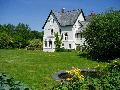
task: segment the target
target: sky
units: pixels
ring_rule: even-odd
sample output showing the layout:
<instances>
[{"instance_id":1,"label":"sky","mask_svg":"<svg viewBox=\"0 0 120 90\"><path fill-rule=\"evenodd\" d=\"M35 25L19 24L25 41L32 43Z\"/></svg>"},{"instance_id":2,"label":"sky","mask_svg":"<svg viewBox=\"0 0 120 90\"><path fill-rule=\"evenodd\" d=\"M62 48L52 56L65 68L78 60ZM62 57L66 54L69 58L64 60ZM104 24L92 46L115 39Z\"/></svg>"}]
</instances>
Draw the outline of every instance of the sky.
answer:
<instances>
[{"instance_id":1,"label":"sky","mask_svg":"<svg viewBox=\"0 0 120 90\"><path fill-rule=\"evenodd\" d=\"M28 24L29 26L32 30L43 31L42 28L43 24L44 26L45 21L47 18L50 12L50 10L61 11L62 8L65 8L66 12L67 10L82 9L85 15L86 16L90 14L91 12L98 13L103 12L110 9L111 8L118 10L120 10L120 0L0 0L0 24L8 24L8 23L16 25L20 22L21 23Z\"/></svg>"}]
</instances>

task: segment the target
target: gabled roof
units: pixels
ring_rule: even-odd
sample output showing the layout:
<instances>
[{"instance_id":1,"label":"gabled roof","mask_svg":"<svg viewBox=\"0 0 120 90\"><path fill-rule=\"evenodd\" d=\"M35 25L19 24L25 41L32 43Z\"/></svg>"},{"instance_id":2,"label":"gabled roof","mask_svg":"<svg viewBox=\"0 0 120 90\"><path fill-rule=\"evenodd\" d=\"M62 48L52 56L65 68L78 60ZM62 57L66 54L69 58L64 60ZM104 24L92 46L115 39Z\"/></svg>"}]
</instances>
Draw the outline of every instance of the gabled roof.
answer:
<instances>
[{"instance_id":1,"label":"gabled roof","mask_svg":"<svg viewBox=\"0 0 120 90\"><path fill-rule=\"evenodd\" d=\"M60 25L60 24L57 19L55 15L52 10L51 10L43 26L42 28L43 30L51 14L53 14L53 15L57 21L59 25Z\"/></svg>"},{"instance_id":2,"label":"gabled roof","mask_svg":"<svg viewBox=\"0 0 120 90\"><path fill-rule=\"evenodd\" d=\"M58 12L51 10L51 11L43 27L44 29L44 27L47 22L47 21L51 14L53 14L57 21L60 26L70 26L74 25L74 24L78 18L78 17L82 12L82 14L85 20L85 18L84 14L82 10L83 9L77 9L79 10L66 11L62 12Z\"/></svg>"},{"instance_id":3,"label":"gabled roof","mask_svg":"<svg viewBox=\"0 0 120 90\"><path fill-rule=\"evenodd\" d=\"M78 17L82 11L83 10L73 10L71 11L67 11L63 13L59 12L53 12L55 15L57 19L61 26L69 26L74 25L74 24L76 21Z\"/></svg>"}]
</instances>

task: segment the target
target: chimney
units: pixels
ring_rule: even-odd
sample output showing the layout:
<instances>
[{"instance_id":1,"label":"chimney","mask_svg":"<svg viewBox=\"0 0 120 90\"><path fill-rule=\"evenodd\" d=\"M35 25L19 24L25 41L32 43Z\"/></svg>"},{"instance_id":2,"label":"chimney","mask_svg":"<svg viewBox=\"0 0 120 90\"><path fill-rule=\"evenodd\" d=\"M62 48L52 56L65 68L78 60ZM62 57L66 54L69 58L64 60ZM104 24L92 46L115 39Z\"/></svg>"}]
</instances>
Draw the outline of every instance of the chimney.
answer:
<instances>
[{"instance_id":1,"label":"chimney","mask_svg":"<svg viewBox=\"0 0 120 90\"><path fill-rule=\"evenodd\" d=\"M94 11L91 11L91 12L89 16L94 16L95 15Z\"/></svg>"},{"instance_id":2,"label":"chimney","mask_svg":"<svg viewBox=\"0 0 120 90\"><path fill-rule=\"evenodd\" d=\"M60 21L62 24L64 20L65 8L62 8L60 14Z\"/></svg>"},{"instance_id":3,"label":"chimney","mask_svg":"<svg viewBox=\"0 0 120 90\"><path fill-rule=\"evenodd\" d=\"M65 12L65 8L62 8L61 11L61 13L64 13Z\"/></svg>"}]
</instances>

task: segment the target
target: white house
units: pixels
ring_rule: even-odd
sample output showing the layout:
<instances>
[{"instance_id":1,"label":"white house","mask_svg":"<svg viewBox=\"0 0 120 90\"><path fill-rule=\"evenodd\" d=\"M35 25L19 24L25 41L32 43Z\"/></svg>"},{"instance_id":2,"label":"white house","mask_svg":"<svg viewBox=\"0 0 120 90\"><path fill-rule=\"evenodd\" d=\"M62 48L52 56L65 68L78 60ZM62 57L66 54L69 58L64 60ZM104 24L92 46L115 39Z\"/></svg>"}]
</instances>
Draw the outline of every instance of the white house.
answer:
<instances>
[{"instance_id":1,"label":"white house","mask_svg":"<svg viewBox=\"0 0 120 90\"><path fill-rule=\"evenodd\" d=\"M75 49L75 51L78 46L83 46L85 43L85 39L82 35L81 33L84 29L88 23L90 18L89 16L87 17L85 17L83 12L82 9L75 10L69 11L65 11L65 9L62 9L61 12L58 12L51 10L47 19L43 27L44 31L43 42L43 51L48 52L54 52L55 50L55 46L54 42L55 40L54 33L58 32L59 35L62 35L63 33L63 38L61 47L67 49Z\"/></svg>"}]
</instances>

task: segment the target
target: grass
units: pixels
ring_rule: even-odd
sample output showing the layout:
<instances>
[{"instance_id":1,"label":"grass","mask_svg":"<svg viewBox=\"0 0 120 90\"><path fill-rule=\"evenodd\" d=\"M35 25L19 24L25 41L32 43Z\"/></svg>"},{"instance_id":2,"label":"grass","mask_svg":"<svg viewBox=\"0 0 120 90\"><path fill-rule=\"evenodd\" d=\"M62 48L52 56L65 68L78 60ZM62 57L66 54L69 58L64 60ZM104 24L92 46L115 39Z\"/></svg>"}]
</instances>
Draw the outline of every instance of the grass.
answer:
<instances>
[{"instance_id":1,"label":"grass","mask_svg":"<svg viewBox=\"0 0 120 90\"><path fill-rule=\"evenodd\" d=\"M1 49L0 52L0 72L1 72L5 73L11 77L15 78L15 79L20 81L32 88L34 89L32 90L48 90L56 84L59 82L54 81L51 76L54 73L60 70L69 70L73 66L80 68L93 68L99 64L104 66L104 63L97 63L99 62L89 60L85 58L80 58L78 55L77 57L77 53L73 52L62 52L56 53L58 52L51 53L47 53L40 51L35 51L17 50L11 50Z\"/></svg>"}]
</instances>

